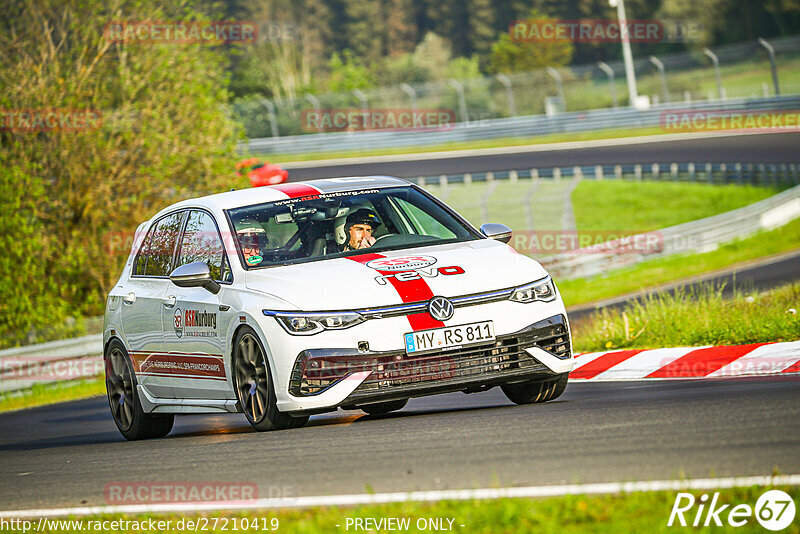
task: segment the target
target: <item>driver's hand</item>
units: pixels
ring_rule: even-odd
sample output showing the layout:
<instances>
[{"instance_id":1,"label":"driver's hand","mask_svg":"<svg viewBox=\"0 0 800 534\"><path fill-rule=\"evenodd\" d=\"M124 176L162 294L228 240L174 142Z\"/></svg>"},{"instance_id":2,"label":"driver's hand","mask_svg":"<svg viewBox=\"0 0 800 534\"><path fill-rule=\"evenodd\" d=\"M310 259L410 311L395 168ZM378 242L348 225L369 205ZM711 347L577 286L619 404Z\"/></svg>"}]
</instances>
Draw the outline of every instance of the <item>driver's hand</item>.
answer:
<instances>
[{"instance_id":1,"label":"driver's hand","mask_svg":"<svg viewBox=\"0 0 800 534\"><path fill-rule=\"evenodd\" d=\"M370 236L365 236L361 241L358 247L360 249L368 248L375 244L376 239Z\"/></svg>"}]
</instances>

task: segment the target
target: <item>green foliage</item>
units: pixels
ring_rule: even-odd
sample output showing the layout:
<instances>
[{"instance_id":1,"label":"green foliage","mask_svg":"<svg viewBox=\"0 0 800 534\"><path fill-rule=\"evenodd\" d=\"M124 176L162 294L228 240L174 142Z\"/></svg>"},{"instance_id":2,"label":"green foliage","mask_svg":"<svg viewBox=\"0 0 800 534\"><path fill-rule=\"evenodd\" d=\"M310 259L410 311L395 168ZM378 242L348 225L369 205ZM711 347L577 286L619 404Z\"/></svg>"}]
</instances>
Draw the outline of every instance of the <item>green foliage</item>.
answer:
<instances>
[{"instance_id":1,"label":"green foliage","mask_svg":"<svg viewBox=\"0 0 800 534\"><path fill-rule=\"evenodd\" d=\"M528 42L520 40L513 40L508 32L504 32L492 46L489 61L488 71L495 73L508 73L538 70L547 67L560 67L568 64L573 54L573 46L570 42L557 40L550 42ZM551 20L535 10L531 10L526 20ZM525 27L523 21L520 26Z\"/></svg>"},{"instance_id":2,"label":"green foliage","mask_svg":"<svg viewBox=\"0 0 800 534\"><path fill-rule=\"evenodd\" d=\"M0 154L4 169L4 197L29 199L31 206L21 209L34 231L12 247L32 247L41 263L32 272L35 279L50 281L30 288L24 284L28 267L8 269L14 287L3 287L2 301L9 302L11 295L47 302L56 323L61 302L75 315L99 315L103 311L105 296L119 275L130 248L130 235L140 223L171 202L230 188L237 129L222 105L228 98L224 58L219 48L203 45L111 43L101 36L106 22L119 15L100 0L82 1L47 0L30 10L24 0L6 2L0 6L0 83L3 87L0 107L7 109L42 109L98 110L102 118L94 128L32 132L0 132ZM186 7L174 12L148 0L127 7L124 18L134 20L213 19L213 13L201 13ZM34 303L24 315L5 322L0 337L7 337L6 329L37 325ZM20 215L8 222L9 212L3 209L3 225L17 226Z\"/></svg>"},{"instance_id":3,"label":"green foliage","mask_svg":"<svg viewBox=\"0 0 800 534\"><path fill-rule=\"evenodd\" d=\"M748 294L737 291L731 299L723 295L723 286L704 286L698 289L682 288L660 295L646 297L643 302L636 301L622 310L606 308L586 321L578 321L573 326L573 340L577 351L596 351L621 348L644 347L654 348L705 345L731 345L778 341L794 341L800 338L800 316L796 312L800 298L800 285L793 284L769 292Z\"/></svg>"},{"instance_id":4,"label":"green foliage","mask_svg":"<svg viewBox=\"0 0 800 534\"><path fill-rule=\"evenodd\" d=\"M367 88L374 85L375 81L373 76L362 60L357 57L349 50L345 50L342 54L334 53L329 63L330 72L330 76L328 80L328 89L332 92L347 92L357 89Z\"/></svg>"},{"instance_id":5,"label":"green foliage","mask_svg":"<svg viewBox=\"0 0 800 534\"><path fill-rule=\"evenodd\" d=\"M599 181L583 180L573 192L572 201L578 230L620 231L628 235L659 229L707 217L742 207L776 194L780 189L767 187L728 185L723 186L700 183L689 183L650 181L637 182L612 180Z\"/></svg>"}]
</instances>

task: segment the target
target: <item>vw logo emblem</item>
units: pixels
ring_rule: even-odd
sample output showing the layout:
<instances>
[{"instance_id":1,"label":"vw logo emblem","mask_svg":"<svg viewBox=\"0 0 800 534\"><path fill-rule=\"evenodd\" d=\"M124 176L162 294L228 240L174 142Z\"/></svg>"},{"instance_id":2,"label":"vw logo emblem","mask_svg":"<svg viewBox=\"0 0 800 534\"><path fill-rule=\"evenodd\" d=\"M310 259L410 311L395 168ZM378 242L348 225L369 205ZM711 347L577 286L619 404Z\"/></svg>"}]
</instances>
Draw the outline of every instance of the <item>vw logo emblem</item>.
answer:
<instances>
[{"instance_id":1,"label":"vw logo emblem","mask_svg":"<svg viewBox=\"0 0 800 534\"><path fill-rule=\"evenodd\" d=\"M444 297L436 296L431 299L428 304L428 313L435 319L441 321L449 320L454 315L454 307L452 303Z\"/></svg>"}]
</instances>

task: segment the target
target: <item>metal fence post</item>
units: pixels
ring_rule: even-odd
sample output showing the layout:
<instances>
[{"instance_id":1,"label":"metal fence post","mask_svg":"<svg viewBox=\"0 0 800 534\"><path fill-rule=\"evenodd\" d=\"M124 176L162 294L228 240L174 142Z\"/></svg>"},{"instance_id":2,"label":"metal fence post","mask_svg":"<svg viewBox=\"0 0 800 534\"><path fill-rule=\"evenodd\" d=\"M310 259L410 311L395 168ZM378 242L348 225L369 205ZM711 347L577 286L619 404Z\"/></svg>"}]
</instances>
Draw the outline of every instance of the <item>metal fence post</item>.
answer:
<instances>
[{"instance_id":1,"label":"metal fence post","mask_svg":"<svg viewBox=\"0 0 800 534\"><path fill-rule=\"evenodd\" d=\"M276 110L275 106L271 100L267 99L263 99L262 102L268 111L268 118L271 125L271 129L272 137L275 138L279 137L278 126L276 116Z\"/></svg>"},{"instance_id":2,"label":"metal fence post","mask_svg":"<svg viewBox=\"0 0 800 534\"><path fill-rule=\"evenodd\" d=\"M615 84L615 75L613 70L607 63L600 61L597 66L608 76L612 101L614 108L618 108L618 102Z\"/></svg>"},{"instance_id":3,"label":"metal fence post","mask_svg":"<svg viewBox=\"0 0 800 534\"><path fill-rule=\"evenodd\" d=\"M563 83L561 75L557 70L553 68L548 66L546 69L549 75L556 81L559 100L560 108L562 112L566 111L566 105L564 93L563 88Z\"/></svg>"},{"instance_id":4,"label":"metal fence post","mask_svg":"<svg viewBox=\"0 0 800 534\"><path fill-rule=\"evenodd\" d=\"M669 93L667 87L665 73L665 69L663 63L656 57L651 55L648 59L655 66L659 72L661 83L663 99L664 103L669 103L670 101Z\"/></svg>"},{"instance_id":5,"label":"metal fence post","mask_svg":"<svg viewBox=\"0 0 800 534\"><path fill-rule=\"evenodd\" d=\"M467 108L465 100L464 89L462 84L457 80L452 78L448 80L448 84L457 92L459 103L460 112L462 120L465 124L468 124L469 120L467 112Z\"/></svg>"},{"instance_id":6,"label":"metal fence post","mask_svg":"<svg viewBox=\"0 0 800 534\"><path fill-rule=\"evenodd\" d=\"M723 90L722 88L720 70L718 56L714 53L708 48L704 48L703 52L706 56L710 58L712 62L714 67L717 87L718 97L719 101L723 99Z\"/></svg>"},{"instance_id":7,"label":"metal fence post","mask_svg":"<svg viewBox=\"0 0 800 534\"><path fill-rule=\"evenodd\" d=\"M417 93L413 87L406 83L400 84L400 89L406 93L409 97L411 102L411 106L413 111L417 111Z\"/></svg>"},{"instance_id":8,"label":"metal fence post","mask_svg":"<svg viewBox=\"0 0 800 534\"><path fill-rule=\"evenodd\" d=\"M763 38L759 37L758 39L758 43L767 50L770 59L773 82L775 93L776 96L780 96L780 92L779 83L776 64L775 59L774 47Z\"/></svg>"},{"instance_id":9,"label":"metal fence post","mask_svg":"<svg viewBox=\"0 0 800 534\"><path fill-rule=\"evenodd\" d=\"M510 79L506 75L501 73L496 75L496 79L504 85L509 109L509 116L512 117L516 116L516 112L514 98L512 89L512 85Z\"/></svg>"},{"instance_id":10,"label":"metal fence post","mask_svg":"<svg viewBox=\"0 0 800 534\"><path fill-rule=\"evenodd\" d=\"M321 112L320 109L320 103L318 99L314 95L310 94L305 94L304 97L314 108L317 114L318 118ZM318 130L321 134L323 131L322 121L320 119L318 122Z\"/></svg>"}]
</instances>

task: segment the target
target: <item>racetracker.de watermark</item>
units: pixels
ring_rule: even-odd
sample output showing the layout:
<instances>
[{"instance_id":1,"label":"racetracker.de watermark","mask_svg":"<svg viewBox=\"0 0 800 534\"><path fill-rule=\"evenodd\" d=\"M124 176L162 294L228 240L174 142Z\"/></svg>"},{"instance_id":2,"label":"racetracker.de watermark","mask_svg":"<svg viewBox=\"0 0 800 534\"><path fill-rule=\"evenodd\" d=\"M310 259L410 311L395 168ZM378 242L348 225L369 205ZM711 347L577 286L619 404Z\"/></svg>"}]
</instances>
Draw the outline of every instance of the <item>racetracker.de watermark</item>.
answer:
<instances>
[{"instance_id":1,"label":"racetracker.de watermark","mask_svg":"<svg viewBox=\"0 0 800 534\"><path fill-rule=\"evenodd\" d=\"M623 41L634 43L671 43L699 41L703 36L703 26L693 21L663 20L627 20L624 26L615 19L582 19L566 20L530 19L513 21L509 28L509 35L512 41L520 42L543 43L565 42L574 43L614 43Z\"/></svg>"},{"instance_id":2,"label":"racetracker.de watermark","mask_svg":"<svg viewBox=\"0 0 800 534\"><path fill-rule=\"evenodd\" d=\"M103 36L106 41L114 43L135 44L208 44L212 45L237 43L252 44L257 42L259 31L257 21L190 21L174 20L170 21L158 20L121 20L108 22L104 27Z\"/></svg>"},{"instance_id":3,"label":"racetracker.de watermark","mask_svg":"<svg viewBox=\"0 0 800 534\"><path fill-rule=\"evenodd\" d=\"M524 254L648 254L661 253L664 249L664 236L658 231L643 233L635 232L603 230L593 231L557 231L540 230L538 231L515 231L509 244L517 251Z\"/></svg>"},{"instance_id":4,"label":"racetracker.de watermark","mask_svg":"<svg viewBox=\"0 0 800 534\"><path fill-rule=\"evenodd\" d=\"M0 109L0 131L21 133L44 132L70 132L94 130L102 126L102 112L95 109L45 108L26 108L24 109Z\"/></svg>"},{"instance_id":5,"label":"racetracker.de watermark","mask_svg":"<svg viewBox=\"0 0 800 534\"><path fill-rule=\"evenodd\" d=\"M258 483L246 481L231 481L227 482L209 481L172 481L156 482L134 481L111 481L104 486L104 496L106 504L115 505L168 503L224 502L252 502L261 498L280 499L288 499L296 497L292 486L277 486L273 485L263 488L260 493Z\"/></svg>"},{"instance_id":6,"label":"racetracker.de watermark","mask_svg":"<svg viewBox=\"0 0 800 534\"><path fill-rule=\"evenodd\" d=\"M95 377L104 373L103 357L95 356L74 358L50 356L30 355L31 356L22 355L20 356L7 356L0 359L0 381L19 381L48 382Z\"/></svg>"},{"instance_id":7,"label":"racetracker.de watermark","mask_svg":"<svg viewBox=\"0 0 800 534\"><path fill-rule=\"evenodd\" d=\"M678 131L751 130L786 131L793 131L800 130L800 110L708 110L702 111L666 110L661 112L660 119L660 129L673 132Z\"/></svg>"},{"instance_id":8,"label":"racetracker.de watermark","mask_svg":"<svg viewBox=\"0 0 800 534\"><path fill-rule=\"evenodd\" d=\"M328 108L326 109L304 109L301 113L301 126L304 131L311 132L317 132L371 130L403 130L407 131L422 130L451 130L456 122L456 115L453 109L438 108L426 109L402 108L380 108L370 109L348 108Z\"/></svg>"}]
</instances>

